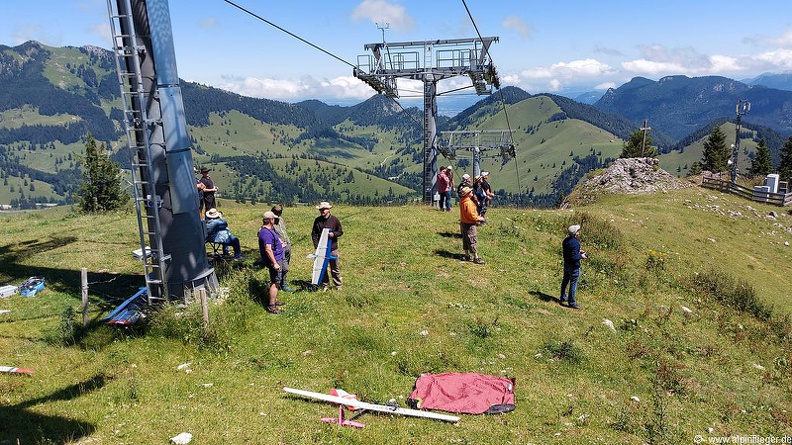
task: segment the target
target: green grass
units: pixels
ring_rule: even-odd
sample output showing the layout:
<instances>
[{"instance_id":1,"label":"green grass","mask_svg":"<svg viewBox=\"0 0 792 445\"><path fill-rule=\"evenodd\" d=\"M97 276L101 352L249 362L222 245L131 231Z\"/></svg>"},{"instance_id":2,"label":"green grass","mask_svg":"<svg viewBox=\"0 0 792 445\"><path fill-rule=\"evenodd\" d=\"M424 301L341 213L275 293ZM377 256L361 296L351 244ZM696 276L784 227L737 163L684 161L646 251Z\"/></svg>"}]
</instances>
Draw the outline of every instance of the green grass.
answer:
<instances>
[{"instance_id":1,"label":"green grass","mask_svg":"<svg viewBox=\"0 0 792 445\"><path fill-rule=\"evenodd\" d=\"M36 369L34 377L0 374L0 443L163 443L183 430L194 434L194 443L448 443L550 443L667 444L692 443L694 435L792 435L789 363L792 357L788 314L792 313L792 286L788 273L790 216L782 212L776 221L764 217L772 208L697 188L647 196L608 196L576 210L492 209L479 237L484 267L461 261L458 216L420 206L360 208L337 205L333 210L346 230L340 241L344 291L282 293L287 305L282 316L267 315L261 304L266 275L252 262L258 256L255 236L265 205L246 206L223 200L220 207L242 244L246 260L216 269L229 298L210 306L210 325L204 330L198 307L167 307L152 316L146 329L124 331L102 325L98 319L142 284L140 265L130 256L138 237L133 213L127 210L105 216L80 216L63 209L0 216L4 234L0 249L0 283L20 283L29 275L45 275L48 288L34 298L13 297L0 301L0 334L1 365ZM516 378L516 412L498 416L464 416L457 426L427 420L368 414L359 419L368 426L364 430L344 429L318 421L338 414L335 406L284 395L283 386L325 392L335 386L357 394L366 402L404 401L421 372L475 372ZM555 302L561 278L560 245L566 225L582 221L581 242L589 254L579 288L580 312L561 307ZM317 212L310 206L284 209L294 248L290 278L294 286L310 277L310 225ZM91 326L79 328L80 267L89 268ZM603 319L612 320L615 330L605 327ZM770 312L752 310L758 304Z\"/></svg>"}]
</instances>

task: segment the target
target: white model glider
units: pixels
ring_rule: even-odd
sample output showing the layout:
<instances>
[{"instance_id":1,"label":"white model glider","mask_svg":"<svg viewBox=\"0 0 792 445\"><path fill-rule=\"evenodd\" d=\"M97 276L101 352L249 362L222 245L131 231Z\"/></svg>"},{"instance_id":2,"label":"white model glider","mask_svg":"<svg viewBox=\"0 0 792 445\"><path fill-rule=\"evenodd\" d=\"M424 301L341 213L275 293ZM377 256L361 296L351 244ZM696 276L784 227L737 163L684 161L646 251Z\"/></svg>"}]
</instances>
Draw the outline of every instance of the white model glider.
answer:
<instances>
[{"instance_id":1,"label":"white model glider","mask_svg":"<svg viewBox=\"0 0 792 445\"><path fill-rule=\"evenodd\" d=\"M392 406L372 404L348 398L284 387L285 392L298 395L305 397L321 400L359 409L399 415L432 419L455 423L459 421L461 417L432 412Z\"/></svg>"},{"instance_id":2,"label":"white model glider","mask_svg":"<svg viewBox=\"0 0 792 445\"><path fill-rule=\"evenodd\" d=\"M0 372L10 373L25 374L32 374L36 371L33 370L20 368L16 367L6 366L0 366Z\"/></svg>"},{"instance_id":3,"label":"white model glider","mask_svg":"<svg viewBox=\"0 0 792 445\"><path fill-rule=\"evenodd\" d=\"M322 281L326 272L327 267L330 260L338 259L337 257L331 254L332 243L330 242L329 237L330 229L324 228L322 231L315 253L307 255L307 258L314 258L313 270L311 284L315 285L319 285Z\"/></svg>"}]
</instances>

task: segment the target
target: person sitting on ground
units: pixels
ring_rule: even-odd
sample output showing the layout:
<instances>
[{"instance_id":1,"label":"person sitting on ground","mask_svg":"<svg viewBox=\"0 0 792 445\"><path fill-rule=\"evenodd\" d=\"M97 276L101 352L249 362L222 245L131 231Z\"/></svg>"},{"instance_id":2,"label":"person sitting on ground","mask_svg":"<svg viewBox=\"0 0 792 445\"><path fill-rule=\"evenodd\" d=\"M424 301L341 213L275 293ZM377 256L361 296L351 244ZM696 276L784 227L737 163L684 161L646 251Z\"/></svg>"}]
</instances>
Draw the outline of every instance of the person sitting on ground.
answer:
<instances>
[{"instance_id":1,"label":"person sitting on ground","mask_svg":"<svg viewBox=\"0 0 792 445\"><path fill-rule=\"evenodd\" d=\"M210 242L218 243L223 245L223 255L228 255L229 246L233 247L234 251L234 260L242 259L240 240L229 231L227 221L223 218L221 213L214 208L208 210L205 216L207 237L206 241Z\"/></svg>"}]
</instances>

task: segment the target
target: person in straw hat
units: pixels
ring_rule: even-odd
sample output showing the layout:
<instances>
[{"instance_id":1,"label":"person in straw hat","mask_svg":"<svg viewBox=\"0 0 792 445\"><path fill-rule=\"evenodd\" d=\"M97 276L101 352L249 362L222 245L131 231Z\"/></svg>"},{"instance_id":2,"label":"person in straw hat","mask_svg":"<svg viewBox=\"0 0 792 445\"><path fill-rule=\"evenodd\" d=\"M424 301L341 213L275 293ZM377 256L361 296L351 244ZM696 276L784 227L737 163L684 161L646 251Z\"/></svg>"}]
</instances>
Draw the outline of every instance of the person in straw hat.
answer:
<instances>
[{"instance_id":1,"label":"person in straw hat","mask_svg":"<svg viewBox=\"0 0 792 445\"><path fill-rule=\"evenodd\" d=\"M318 246L321 235L324 228L330 229L329 238L331 245L331 253L336 259L329 260L329 264L330 274L325 273L323 278L322 289L326 291L329 289L329 274L332 278L333 284L337 290L341 290L342 282L340 271L339 259L338 240L343 234L343 230L340 222L337 218L329 212L332 206L329 202L320 202L316 207L320 214L314 221L311 234L314 248Z\"/></svg>"}]
</instances>

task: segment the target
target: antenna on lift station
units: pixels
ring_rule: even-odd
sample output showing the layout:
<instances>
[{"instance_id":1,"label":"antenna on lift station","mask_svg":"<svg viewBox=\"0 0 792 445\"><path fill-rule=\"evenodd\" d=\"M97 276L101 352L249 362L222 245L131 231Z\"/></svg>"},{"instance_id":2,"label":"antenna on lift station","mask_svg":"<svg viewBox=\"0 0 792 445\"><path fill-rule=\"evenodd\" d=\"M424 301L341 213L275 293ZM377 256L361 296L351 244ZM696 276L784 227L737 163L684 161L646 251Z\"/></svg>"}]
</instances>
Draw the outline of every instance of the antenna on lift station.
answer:
<instances>
[{"instance_id":1,"label":"antenna on lift station","mask_svg":"<svg viewBox=\"0 0 792 445\"><path fill-rule=\"evenodd\" d=\"M382 41L384 45L385 43L385 30L389 29L389 23L385 22L387 23L379 24L381 23L375 23L375 26L382 31Z\"/></svg>"}]
</instances>

